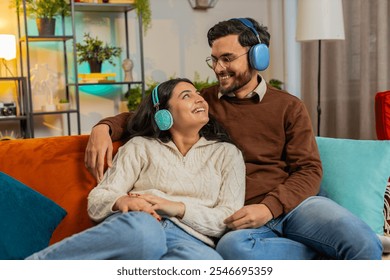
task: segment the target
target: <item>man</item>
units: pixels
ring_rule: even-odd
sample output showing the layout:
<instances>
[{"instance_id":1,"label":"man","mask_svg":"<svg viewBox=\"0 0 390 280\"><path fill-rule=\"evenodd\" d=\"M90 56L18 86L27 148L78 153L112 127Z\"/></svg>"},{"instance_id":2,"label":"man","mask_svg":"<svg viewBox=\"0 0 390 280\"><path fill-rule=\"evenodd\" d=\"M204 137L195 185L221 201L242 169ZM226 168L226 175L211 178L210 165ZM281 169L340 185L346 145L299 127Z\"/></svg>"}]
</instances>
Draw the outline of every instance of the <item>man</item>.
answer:
<instances>
[{"instance_id":1,"label":"man","mask_svg":"<svg viewBox=\"0 0 390 280\"><path fill-rule=\"evenodd\" d=\"M318 151L309 116L303 103L297 98L287 93L268 86L259 73L268 66L268 49L270 36L266 27L260 25L251 18L222 21L210 29L207 35L212 54L206 61L215 73L220 84L204 90L200 93L209 104L209 111L227 130L234 141L243 152L246 164L246 205L224 221L231 230L219 240L216 250L226 259L311 259L320 258L343 259L380 259L382 254L382 245L374 232L364 223L346 210L327 198L318 196L322 174L322 169ZM129 114L125 113L102 121L93 128L86 152L86 166L98 179L102 177L105 153L110 166L112 147L111 139L117 140L126 136L126 125Z\"/></svg>"}]
</instances>

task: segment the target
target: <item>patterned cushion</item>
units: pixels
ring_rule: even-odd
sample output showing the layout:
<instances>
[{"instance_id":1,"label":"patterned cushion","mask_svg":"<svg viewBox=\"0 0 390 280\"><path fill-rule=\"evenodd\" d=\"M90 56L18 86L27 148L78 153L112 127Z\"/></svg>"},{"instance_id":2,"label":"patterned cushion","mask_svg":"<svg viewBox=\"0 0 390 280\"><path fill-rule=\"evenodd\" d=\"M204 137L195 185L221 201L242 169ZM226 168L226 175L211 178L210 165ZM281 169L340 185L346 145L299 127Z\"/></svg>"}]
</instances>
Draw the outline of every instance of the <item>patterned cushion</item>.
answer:
<instances>
[{"instance_id":1,"label":"patterned cushion","mask_svg":"<svg viewBox=\"0 0 390 280\"><path fill-rule=\"evenodd\" d=\"M385 204L384 211L385 219L384 234L388 236L390 236L390 182L389 180L385 194Z\"/></svg>"}]
</instances>

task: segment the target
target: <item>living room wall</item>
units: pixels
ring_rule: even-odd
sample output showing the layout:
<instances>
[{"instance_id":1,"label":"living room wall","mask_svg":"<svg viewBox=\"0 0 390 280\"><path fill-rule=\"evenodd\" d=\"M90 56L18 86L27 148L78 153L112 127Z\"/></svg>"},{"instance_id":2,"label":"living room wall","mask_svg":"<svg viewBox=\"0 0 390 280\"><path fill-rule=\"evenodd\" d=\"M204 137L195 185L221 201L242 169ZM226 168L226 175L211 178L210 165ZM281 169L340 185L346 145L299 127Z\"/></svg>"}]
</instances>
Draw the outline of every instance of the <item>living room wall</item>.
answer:
<instances>
[{"instance_id":1,"label":"living room wall","mask_svg":"<svg viewBox=\"0 0 390 280\"><path fill-rule=\"evenodd\" d=\"M219 0L215 7L206 11L193 10L188 2L183 0L150 0L152 12L152 26L144 35L143 41L144 51L145 73L146 80L164 81L172 76L194 78L195 73L199 74L200 78L214 80L214 73L206 66L205 59L210 53L206 35L209 28L220 21L235 17L251 17L267 26L271 34L271 65L263 74L266 80L274 78L284 81L289 78L286 74L284 30L283 10L285 0L246 0L242 1L230 0ZM113 89L99 95L95 95L90 92L81 91L80 99L81 111L81 128L82 134L88 134L95 123L105 117L119 113L119 101L123 90ZM81 16L77 15L77 40L81 42L83 32L88 32L112 44L118 41L120 46L125 47L123 32L124 21L122 17L115 17L108 19L114 23L115 28L109 27L101 17L93 14L88 14ZM62 117L56 116L47 116L39 119L34 123L36 137L56 136L66 134ZM135 80L140 79L140 64L138 59L139 51L137 20L135 13L130 13L129 27L130 33L130 57L134 62L133 76ZM10 33L17 34L17 26L15 12L9 9L7 1L0 1L0 33ZM36 50L31 53L32 66L45 59L50 62L50 69L57 71L56 63L61 60L60 52L51 48L46 48L44 52ZM16 74L19 70L17 61L9 61L10 67ZM116 72L122 76L121 60L118 60ZM294 44L294 37L289 44ZM299 95L299 91L291 93Z\"/></svg>"}]
</instances>

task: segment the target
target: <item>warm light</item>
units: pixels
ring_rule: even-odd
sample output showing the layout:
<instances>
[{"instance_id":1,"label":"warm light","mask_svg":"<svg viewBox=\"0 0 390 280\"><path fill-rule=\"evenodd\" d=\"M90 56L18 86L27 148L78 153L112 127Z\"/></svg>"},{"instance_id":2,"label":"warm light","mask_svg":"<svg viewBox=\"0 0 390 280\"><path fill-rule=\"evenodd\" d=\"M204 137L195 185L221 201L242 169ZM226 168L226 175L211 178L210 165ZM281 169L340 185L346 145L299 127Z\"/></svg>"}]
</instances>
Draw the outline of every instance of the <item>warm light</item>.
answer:
<instances>
[{"instance_id":1,"label":"warm light","mask_svg":"<svg viewBox=\"0 0 390 280\"><path fill-rule=\"evenodd\" d=\"M342 4L342 0L298 0L297 26L296 27L296 40L299 41L324 40L345 40Z\"/></svg>"},{"instance_id":2,"label":"warm light","mask_svg":"<svg viewBox=\"0 0 390 280\"><path fill-rule=\"evenodd\" d=\"M16 58L16 42L15 35L5 34L0 34L0 58L2 58L6 60L11 60Z\"/></svg>"}]
</instances>

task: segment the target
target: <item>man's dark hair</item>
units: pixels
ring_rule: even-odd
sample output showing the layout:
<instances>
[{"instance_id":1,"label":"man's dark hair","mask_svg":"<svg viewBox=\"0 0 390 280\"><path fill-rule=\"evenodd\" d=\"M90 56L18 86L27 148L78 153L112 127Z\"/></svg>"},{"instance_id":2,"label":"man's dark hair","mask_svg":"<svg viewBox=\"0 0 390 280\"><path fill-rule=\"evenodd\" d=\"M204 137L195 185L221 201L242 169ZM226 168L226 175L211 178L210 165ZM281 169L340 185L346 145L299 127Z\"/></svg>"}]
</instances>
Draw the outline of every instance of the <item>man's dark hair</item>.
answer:
<instances>
[{"instance_id":1,"label":"man's dark hair","mask_svg":"<svg viewBox=\"0 0 390 280\"><path fill-rule=\"evenodd\" d=\"M257 38L253 31L237 19L232 19L220 22L210 28L207 35L208 41L209 46L211 47L214 41L222 37L229 35L239 35L239 43L244 47L250 47L259 43ZM269 48L270 35L265 26L259 24L258 22L251 18L246 18L247 20L251 21L259 36L262 44L266 44Z\"/></svg>"}]
</instances>

